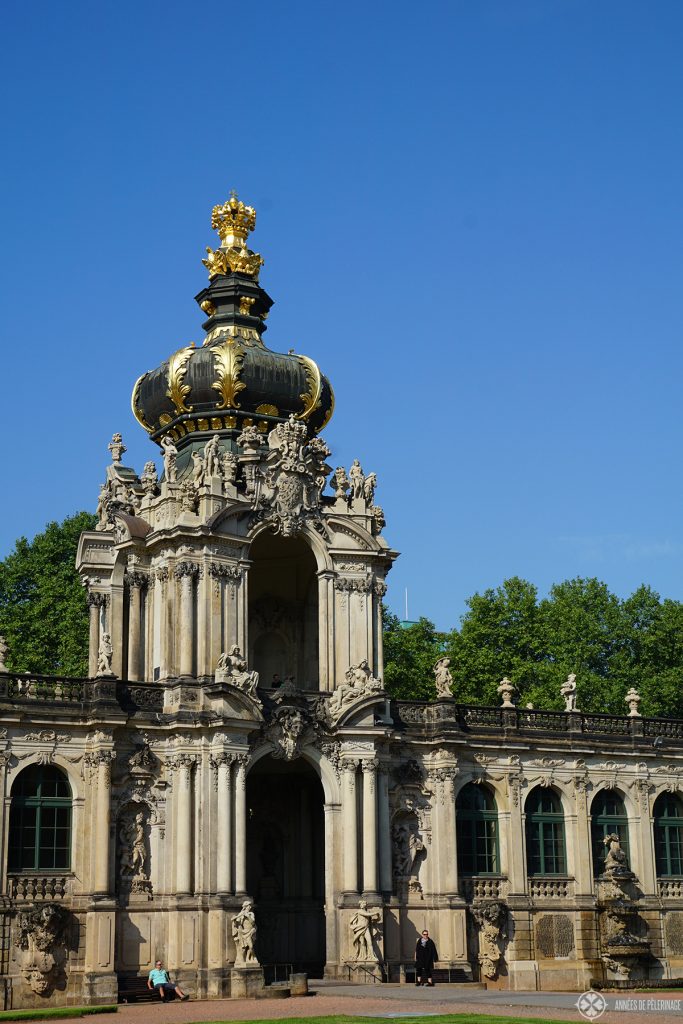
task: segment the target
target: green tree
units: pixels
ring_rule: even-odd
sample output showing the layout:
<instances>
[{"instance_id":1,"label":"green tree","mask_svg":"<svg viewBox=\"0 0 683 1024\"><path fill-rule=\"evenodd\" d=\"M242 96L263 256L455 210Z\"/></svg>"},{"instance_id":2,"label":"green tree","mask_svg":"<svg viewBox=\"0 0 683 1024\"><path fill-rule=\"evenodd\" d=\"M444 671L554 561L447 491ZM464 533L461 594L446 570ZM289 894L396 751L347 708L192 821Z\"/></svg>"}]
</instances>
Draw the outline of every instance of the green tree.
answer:
<instances>
[{"instance_id":1,"label":"green tree","mask_svg":"<svg viewBox=\"0 0 683 1024\"><path fill-rule=\"evenodd\" d=\"M442 636L427 619L403 631L396 616L385 616L385 677L389 691L404 698L424 699L434 697L432 664L443 653L450 657L456 698L463 703L498 704L497 684L507 675L518 689L517 701L520 706L530 701L537 708L561 709L564 705L558 690L571 671L577 673L577 706L584 711L626 714L625 694L632 685L642 694L642 714L683 717L683 603L664 599L646 585L624 600L611 593L605 584L596 579L573 579L553 586L547 597L540 600L533 584L516 577L469 599L460 627Z\"/></svg>"},{"instance_id":2,"label":"green tree","mask_svg":"<svg viewBox=\"0 0 683 1024\"><path fill-rule=\"evenodd\" d=\"M8 666L12 671L67 676L86 676L88 666L88 617L85 593L75 569L75 560L78 540L81 531L95 527L95 516L81 512L59 523L51 522L29 542L23 537L16 541L14 550L0 563L0 634L5 635L9 648Z\"/></svg>"},{"instance_id":3,"label":"green tree","mask_svg":"<svg viewBox=\"0 0 683 1024\"><path fill-rule=\"evenodd\" d=\"M425 618L406 628L402 627L399 618L384 608L384 681L388 692L398 699L432 699L435 695L434 678L432 668L442 653L444 635L437 632L433 623Z\"/></svg>"}]
</instances>

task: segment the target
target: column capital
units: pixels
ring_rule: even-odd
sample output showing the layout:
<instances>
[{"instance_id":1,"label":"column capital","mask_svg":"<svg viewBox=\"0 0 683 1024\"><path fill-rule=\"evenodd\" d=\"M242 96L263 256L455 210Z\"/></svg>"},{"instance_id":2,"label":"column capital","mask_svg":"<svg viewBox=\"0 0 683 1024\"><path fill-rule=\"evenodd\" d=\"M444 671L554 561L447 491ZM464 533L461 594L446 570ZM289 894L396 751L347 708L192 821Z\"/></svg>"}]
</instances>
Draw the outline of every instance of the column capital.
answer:
<instances>
[{"instance_id":1,"label":"column capital","mask_svg":"<svg viewBox=\"0 0 683 1024\"><path fill-rule=\"evenodd\" d=\"M173 571L174 575L177 580L188 580L191 582L194 577L200 575L200 566L194 562L188 561L182 561L175 566Z\"/></svg>"}]
</instances>

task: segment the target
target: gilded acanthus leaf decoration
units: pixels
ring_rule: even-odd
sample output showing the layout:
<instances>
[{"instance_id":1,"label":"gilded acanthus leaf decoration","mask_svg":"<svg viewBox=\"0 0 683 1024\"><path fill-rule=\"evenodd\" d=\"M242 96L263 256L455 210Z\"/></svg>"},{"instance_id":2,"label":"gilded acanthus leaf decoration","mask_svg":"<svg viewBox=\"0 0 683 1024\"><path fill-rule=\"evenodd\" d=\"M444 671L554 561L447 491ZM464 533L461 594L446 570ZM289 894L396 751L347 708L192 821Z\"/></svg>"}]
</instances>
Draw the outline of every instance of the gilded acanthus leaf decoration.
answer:
<instances>
[{"instance_id":1,"label":"gilded acanthus leaf decoration","mask_svg":"<svg viewBox=\"0 0 683 1024\"><path fill-rule=\"evenodd\" d=\"M168 365L167 381L169 386L166 396L171 400L178 414L193 411L193 407L185 405L185 398L191 391L190 385L183 383L189 359L195 349L195 345L191 342L191 345L179 350L170 357Z\"/></svg>"},{"instance_id":2,"label":"gilded acanthus leaf decoration","mask_svg":"<svg viewBox=\"0 0 683 1024\"><path fill-rule=\"evenodd\" d=\"M306 356L299 356L299 361L303 366L305 371L308 390L299 396L304 406L303 411L297 415L297 419L307 420L320 405L320 401L322 389L322 383L320 371L316 363Z\"/></svg>"},{"instance_id":3,"label":"gilded acanthus leaf decoration","mask_svg":"<svg viewBox=\"0 0 683 1024\"><path fill-rule=\"evenodd\" d=\"M139 377L134 386L132 394L131 403L132 411L135 417L145 430L151 433L153 429L147 422L142 411L139 407L138 401L140 388L143 381L147 375L146 372Z\"/></svg>"},{"instance_id":4,"label":"gilded acanthus leaf decoration","mask_svg":"<svg viewBox=\"0 0 683 1024\"><path fill-rule=\"evenodd\" d=\"M221 400L217 405L217 409L232 408L240 408L237 395L247 387L239 378L242 368L244 356L244 349L232 338L228 338L224 343L214 348L215 366L217 373L217 379L211 386L221 394Z\"/></svg>"}]
</instances>

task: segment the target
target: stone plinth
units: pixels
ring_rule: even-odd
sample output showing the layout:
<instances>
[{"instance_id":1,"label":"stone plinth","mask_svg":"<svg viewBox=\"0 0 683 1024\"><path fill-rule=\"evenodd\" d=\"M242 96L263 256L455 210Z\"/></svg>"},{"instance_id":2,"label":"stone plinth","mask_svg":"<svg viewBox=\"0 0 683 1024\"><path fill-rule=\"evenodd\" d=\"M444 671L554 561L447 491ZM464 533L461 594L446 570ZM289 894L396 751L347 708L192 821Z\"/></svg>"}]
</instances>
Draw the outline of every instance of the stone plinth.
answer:
<instances>
[{"instance_id":1,"label":"stone plinth","mask_svg":"<svg viewBox=\"0 0 683 1024\"><path fill-rule=\"evenodd\" d=\"M263 970L260 966L245 966L241 967L234 967L231 971L231 998L251 998L256 996L261 993L265 986Z\"/></svg>"}]
</instances>

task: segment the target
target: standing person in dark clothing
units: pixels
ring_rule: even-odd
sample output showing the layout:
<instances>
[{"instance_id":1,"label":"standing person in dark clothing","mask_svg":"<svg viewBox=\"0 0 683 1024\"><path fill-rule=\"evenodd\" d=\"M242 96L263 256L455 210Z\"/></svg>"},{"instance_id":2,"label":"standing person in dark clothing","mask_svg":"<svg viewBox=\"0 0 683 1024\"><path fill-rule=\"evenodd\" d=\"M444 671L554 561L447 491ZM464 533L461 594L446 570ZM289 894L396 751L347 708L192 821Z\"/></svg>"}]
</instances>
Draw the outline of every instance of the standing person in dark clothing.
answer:
<instances>
[{"instance_id":1,"label":"standing person in dark clothing","mask_svg":"<svg viewBox=\"0 0 683 1024\"><path fill-rule=\"evenodd\" d=\"M416 964L416 986L424 985L426 980L426 984L433 987L433 967L435 962L438 961L438 953L434 941L429 937L429 933L426 928L422 933L416 944L415 958Z\"/></svg>"}]
</instances>

